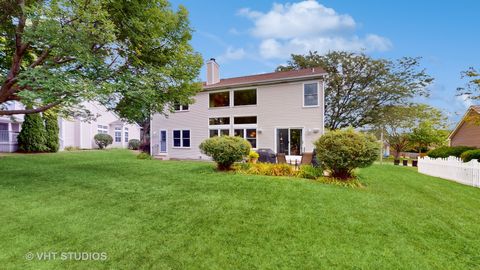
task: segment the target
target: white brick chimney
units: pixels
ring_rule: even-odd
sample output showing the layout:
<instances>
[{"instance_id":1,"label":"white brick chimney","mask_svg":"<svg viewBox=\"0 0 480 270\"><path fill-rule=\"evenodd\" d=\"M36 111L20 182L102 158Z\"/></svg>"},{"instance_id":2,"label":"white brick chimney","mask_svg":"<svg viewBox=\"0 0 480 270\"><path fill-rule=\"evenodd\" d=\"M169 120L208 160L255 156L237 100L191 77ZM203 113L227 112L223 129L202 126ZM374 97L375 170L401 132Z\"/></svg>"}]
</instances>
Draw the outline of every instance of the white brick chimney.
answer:
<instances>
[{"instance_id":1,"label":"white brick chimney","mask_svg":"<svg viewBox=\"0 0 480 270\"><path fill-rule=\"evenodd\" d=\"M206 84L208 85L215 84L219 82L220 82L219 71L219 66L217 62L216 62L214 58L212 58L206 63L207 67L207 77Z\"/></svg>"}]
</instances>

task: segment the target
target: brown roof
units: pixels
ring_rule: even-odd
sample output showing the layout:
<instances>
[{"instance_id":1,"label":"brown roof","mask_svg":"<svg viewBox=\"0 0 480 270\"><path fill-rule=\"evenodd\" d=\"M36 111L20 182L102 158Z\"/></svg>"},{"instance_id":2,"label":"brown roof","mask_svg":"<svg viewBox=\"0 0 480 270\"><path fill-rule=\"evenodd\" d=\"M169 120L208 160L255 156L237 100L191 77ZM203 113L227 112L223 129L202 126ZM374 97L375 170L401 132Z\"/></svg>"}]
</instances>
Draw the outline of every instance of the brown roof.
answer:
<instances>
[{"instance_id":1,"label":"brown roof","mask_svg":"<svg viewBox=\"0 0 480 270\"><path fill-rule=\"evenodd\" d=\"M268 73L253 75L223 79L221 79L219 83L208 85L204 82L203 85L203 89L206 90L235 87L244 86L250 86L262 84L266 84L276 82L293 81L303 79L305 78L320 77L327 73L321 68L317 67L318 68L311 68L296 70L287 71L283 71Z\"/></svg>"},{"instance_id":2,"label":"brown roof","mask_svg":"<svg viewBox=\"0 0 480 270\"><path fill-rule=\"evenodd\" d=\"M471 108L477 112L480 113L480 105L472 105Z\"/></svg>"}]
</instances>

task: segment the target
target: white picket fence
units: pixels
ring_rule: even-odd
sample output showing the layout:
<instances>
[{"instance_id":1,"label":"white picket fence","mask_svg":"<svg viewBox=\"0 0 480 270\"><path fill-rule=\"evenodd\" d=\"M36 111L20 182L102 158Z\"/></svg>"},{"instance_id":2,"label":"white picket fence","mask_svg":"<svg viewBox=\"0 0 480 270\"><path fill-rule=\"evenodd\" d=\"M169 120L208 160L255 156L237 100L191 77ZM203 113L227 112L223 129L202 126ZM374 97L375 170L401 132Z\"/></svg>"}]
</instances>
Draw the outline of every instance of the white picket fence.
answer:
<instances>
[{"instance_id":1,"label":"white picket fence","mask_svg":"<svg viewBox=\"0 0 480 270\"><path fill-rule=\"evenodd\" d=\"M480 187L480 164L477 160L473 160L469 162L464 163L460 158L453 157L445 158L439 158L435 159L427 157L423 157L418 160L418 172L429 175L446 179L455 181L463 184L472 186L476 187Z\"/></svg>"}]
</instances>

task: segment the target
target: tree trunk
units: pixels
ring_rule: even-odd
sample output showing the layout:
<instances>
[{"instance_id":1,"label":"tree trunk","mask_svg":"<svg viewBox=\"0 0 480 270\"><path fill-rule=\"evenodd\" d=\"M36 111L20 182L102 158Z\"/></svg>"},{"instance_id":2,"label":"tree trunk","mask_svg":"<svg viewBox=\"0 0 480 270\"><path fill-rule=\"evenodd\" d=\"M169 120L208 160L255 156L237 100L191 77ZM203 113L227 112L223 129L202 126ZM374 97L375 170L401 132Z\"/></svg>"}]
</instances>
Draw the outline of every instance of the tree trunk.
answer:
<instances>
[{"instance_id":1,"label":"tree trunk","mask_svg":"<svg viewBox=\"0 0 480 270\"><path fill-rule=\"evenodd\" d=\"M143 131L141 134L141 143L140 150L147 153L151 154L150 151L150 117L147 119L142 123L141 123Z\"/></svg>"}]
</instances>

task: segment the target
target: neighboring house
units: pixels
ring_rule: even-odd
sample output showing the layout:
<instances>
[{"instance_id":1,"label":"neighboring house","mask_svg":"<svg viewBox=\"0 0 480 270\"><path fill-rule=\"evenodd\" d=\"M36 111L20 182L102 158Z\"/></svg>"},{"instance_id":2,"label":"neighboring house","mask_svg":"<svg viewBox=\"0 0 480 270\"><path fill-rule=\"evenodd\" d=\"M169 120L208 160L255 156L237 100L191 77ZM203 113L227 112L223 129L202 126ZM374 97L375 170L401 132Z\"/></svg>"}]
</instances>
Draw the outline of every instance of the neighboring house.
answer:
<instances>
[{"instance_id":1,"label":"neighboring house","mask_svg":"<svg viewBox=\"0 0 480 270\"><path fill-rule=\"evenodd\" d=\"M221 135L240 136L249 141L254 149L266 148L278 153L285 153L287 157L294 158L299 156L304 152L312 152L314 147L313 142L324 133L324 84L323 79L326 74L321 68L314 68L291 71L269 73L225 79L219 79L219 67L214 58L207 62L207 80L203 86L203 90L195 96L195 103L188 105L175 105L175 112L167 116L157 114L153 116L151 124L151 154L166 159L204 159L208 158L200 152L199 146L202 141L210 137Z\"/></svg>"},{"instance_id":2,"label":"neighboring house","mask_svg":"<svg viewBox=\"0 0 480 270\"><path fill-rule=\"evenodd\" d=\"M114 113L108 110L102 105L90 102L82 104L97 118L89 122L73 119L67 119L59 118L59 131L60 151L67 147L77 147L83 149L92 149L97 148L93 138L97 133L103 133L111 135L113 139L113 144L108 147L127 148L129 139L140 139L140 126L136 124L132 124L124 122ZM0 117L0 152L13 152L18 149L17 142L17 136L21 129L21 125L23 121L23 116L15 116L16 120L9 117ZM16 103L11 105L10 109L15 108L20 109L24 107L20 104Z\"/></svg>"},{"instance_id":3,"label":"neighboring house","mask_svg":"<svg viewBox=\"0 0 480 270\"><path fill-rule=\"evenodd\" d=\"M452 132L448 137L450 146L467 146L480 147L480 105L471 106L470 107L455 128Z\"/></svg>"},{"instance_id":4,"label":"neighboring house","mask_svg":"<svg viewBox=\"0 0 480 270\"><path fill-rule=\"evenodd\" d=\"M23 115L16 115L14 116L0 116L0 152L15 152L17 149L17 137L20 131L23 120ZM6 105L8 110L23 109L23 105L22 107L20 103L13 102Z\"/></svg>"}]
</instances>

